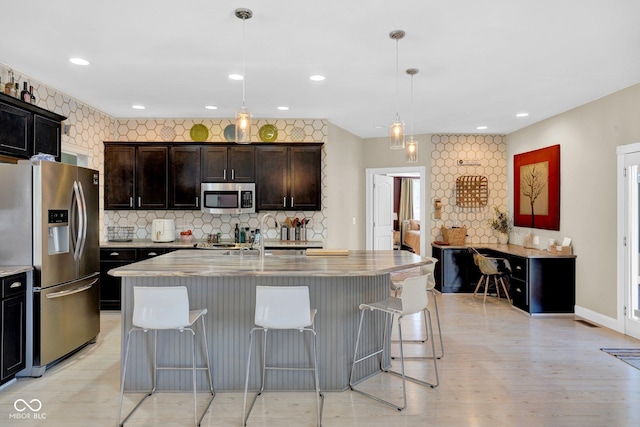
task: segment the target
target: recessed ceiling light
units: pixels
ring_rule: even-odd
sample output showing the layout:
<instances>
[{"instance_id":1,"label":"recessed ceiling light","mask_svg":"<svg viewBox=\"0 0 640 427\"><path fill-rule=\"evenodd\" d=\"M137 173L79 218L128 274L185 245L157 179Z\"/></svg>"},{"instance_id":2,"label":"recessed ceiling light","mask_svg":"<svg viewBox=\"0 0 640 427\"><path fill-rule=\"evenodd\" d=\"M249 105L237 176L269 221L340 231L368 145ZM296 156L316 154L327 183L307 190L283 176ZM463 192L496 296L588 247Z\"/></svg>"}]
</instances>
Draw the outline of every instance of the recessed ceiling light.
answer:
<instances>
[{"instance_id":1,"label":"recessed ceiling light","mask_svg":"<svg viewBox=\"0 0 640 427\"><path fill-rule=\"evenodd\" d=\"M487 128L487 126L479 126L475 129L480 130L486 130Z\"/></svg>"},{"instance_id":2,"label":"recessed ceiling light","mask_svg":"<svg viewBox=\"0 0 640 427\"><path fill-rule=\"evenodd\" d=\"M132 107L133 109L144 110L146 107L142 105L139 105L135 104L137 105L132 105Z\"/></svg>"},{"instance_id":3,"label":"recessed ceiling light","mask_svg":"<svg viewBox=\"0 0 640 427\"><path fill-rule=\"evenodd\" d=\"M525 112L520 112L522 113L518 113L517 112L516 117L525 117L529 116L529 113Z\"/></svg>"},{"instance_id":4,"label":"recessed ceiling light","mask_svg":"<svg viewBox=\"0 0 640 427\"><path fill-rule=\"evenodd\" d=\"M325 76L319 75L313 75L309 77L310 80L315 81L321 81L325 80Z\"/></svg>"},{"instance_id":5,"label":"recessed ceiling light","mask_svg":"<svg viewBox=\"0 0 640 427\"><path fill-rule=\"evenodd\" d=\"M79 65L86 66L90 64L89 61L86 60L82 58L74 57L69 59L70 62L76 65Z\"/></svg>"},{"instance_id":6,"label":"recessed ceiling light","mask_svg":"<svg viewBox=\"0 0 640 427\"><path fill-rule=\"evenodd\" d=\"M211 105L207 105L206 104L205 109L211 110L215 110L219 107Z\"/></svg>"},{"instance_id":7,"label":"recessed ceiling light","mask_svg":"<svg viewBox=\"0 0 640 427\"><path fill-rule=\"evenodd\" d=\"M289 109L289 107L287 106L278 106L277 109L283 111L288 111Z\"/></svg>"},{"instance_id":8,"label":"recessed ceiling light","mask_svg":"<svg viewBox=\"0 0 640 427\"><path fill-rule=\"evenodd\" d=\"M227 77L229 77L229 79L235 80L240 81L238 80L243 80L243 75L237 74L231 74Z\"/></svg>"}]
</instances>

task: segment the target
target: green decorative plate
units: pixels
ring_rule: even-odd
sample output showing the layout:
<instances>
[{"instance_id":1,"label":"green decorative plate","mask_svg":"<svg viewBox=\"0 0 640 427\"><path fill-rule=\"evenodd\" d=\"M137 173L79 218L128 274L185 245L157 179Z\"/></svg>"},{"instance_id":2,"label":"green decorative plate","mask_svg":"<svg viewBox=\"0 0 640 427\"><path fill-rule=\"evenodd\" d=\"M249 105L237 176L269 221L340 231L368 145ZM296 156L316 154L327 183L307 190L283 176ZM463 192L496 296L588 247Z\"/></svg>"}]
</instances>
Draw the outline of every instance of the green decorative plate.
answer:
<instances>
[{"instance_id":1,"label":"green decorative plate","mask_svg":"<svg viewBox=\"0 0 640 427\"><path fill-rule=\"evenodd\" d=\"M277 129L274 125L270 124L267 124L262 126L259 130L259 136L261 141L266 142L274 142L277 138L278 133Z\"/></svg>"},{"instance_id":2,"label":"green decorative plate","mask_svg":"<svg viewBox=\"0 0 640 427\"><path fill-rule=\"evenodd\" d=\"M195 124L190 130L190 136L193 141L199 142L203 142L207 140L209 132L206 126L202 124Z\"/></svg>"},{"instance_id":3,"label":"green decorative plate","mask_svg":"<svg viewBox=\"0 0 640 427\"><path fill-rule=\"evenodd\" d=\"M235 126L234 124L230 124L225 127L224 132L224 136L226 141L229 142L235 142Z\"/></svg>"}]
</instances>

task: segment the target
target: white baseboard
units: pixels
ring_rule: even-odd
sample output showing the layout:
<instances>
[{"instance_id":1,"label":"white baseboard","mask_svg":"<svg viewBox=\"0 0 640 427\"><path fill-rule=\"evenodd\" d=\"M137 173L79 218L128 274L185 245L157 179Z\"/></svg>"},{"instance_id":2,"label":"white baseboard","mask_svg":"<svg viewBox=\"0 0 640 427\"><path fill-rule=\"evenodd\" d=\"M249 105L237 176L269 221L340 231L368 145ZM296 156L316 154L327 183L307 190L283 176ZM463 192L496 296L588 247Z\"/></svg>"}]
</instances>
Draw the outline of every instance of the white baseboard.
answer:
<instances>
[{"instance_id":1,"label":"white baseboard","mask_svg":"<svg viewBox=\"0 0 640 427\"><path fill-rule=\"evenodd\" d=\"M579 317L601 326L605 327L621 333L625 333L620 326L620 323L617 319L605 316L600 313L595 312L580 306L574 306L575 315Z\"/></svg>"}]
</instances>

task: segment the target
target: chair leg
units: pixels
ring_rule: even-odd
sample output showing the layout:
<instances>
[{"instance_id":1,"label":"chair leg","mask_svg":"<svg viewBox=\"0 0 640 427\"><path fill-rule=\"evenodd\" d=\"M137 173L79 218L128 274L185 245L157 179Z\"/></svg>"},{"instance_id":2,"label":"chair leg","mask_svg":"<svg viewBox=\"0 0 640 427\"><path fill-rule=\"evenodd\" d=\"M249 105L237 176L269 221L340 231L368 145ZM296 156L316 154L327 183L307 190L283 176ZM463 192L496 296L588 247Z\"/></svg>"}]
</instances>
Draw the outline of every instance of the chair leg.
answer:
<instances>
[{"instance_id":1,"label":"chair leg","mask_svg":"<svg viewBox=\"0 0 640 427\"><path fill-rule=\"evenodd\" d=\"M246 372L245 385L243 405L243 412L242 425L246 426L248 418L251 412L256 400L259 393L254 397L250 405L248 412L246 408L247 404L248 388L250 372L251 364L251 358L253 346L253 336L255 331L262 328L253 328L249 334L249 344L247 364Z\"/></svg>"},{"instance_id":2,"label":"chair leg","mask_svg":"<svg viewBox=\"0 0 640 427\"><path fill-rule=\"evenodd\" d=\"M490 281L490 277L486 275L482 277L485 277L484 292L483 304L486 304L486 301L488 289Z\"/></svg>"},{"instance_id":3,"label":"chair leg","mask_svg":"<svg viewBox=\"0 0 640 427\"><path fill-rule=\"evenodd\" d=\"M399 406L394 403L355 388L356 384L353 380L355 365L369 358L382 353L382 357L383 361L385 348L383 343L383 348L375 351L358 359L358 348L360 340L364 316L364 312L372 310L363 309L361 312L360 320L354 353L354 360L349 380L351 390L401 411L407 406L406 401L406 380L411 381L420 385L427 386L433 388L437 387L439 383L437 371L435 348L433 333L431 325L430 313L428 317L428 327L430 332L428 337L431 341L432 351L432 358L436 367L436 383L432 384L416 378L405 375L403 342L402 337L402 329L401 322L402 316L398 316L398 330L400 341L401 372L393 371L389 369L385 369L382 371L402 377L403 393L403 406ZM385 329L387 321L387 313L385 313ZM386 328L383 334L386 335Z\"/></svg>"},{"instance_id":4,"label":"chair leg","mask_svg":"<svg viewBox=\"0 0 640 427\"><path fill-rule=\"evenodd\" d=\"M474 297L474 299L485 277L486 276L482 275L481 276L477 284L473 294L472 297Z\"/></svg>"},{"instance_id":5,"label":"chair leg","mask_svg":"<svg viewBox=\"0 0 640 427\"><path fill-rule=\"evenodd\" d=\"M436 318L439 335L440 347L440 354L435 357L440 360L444 355L444 348L442 335L437 302L436 295L436 291L432 289L428 291L433 295L434 306L436 314ZM425 330L426 337L424 341L410 340L404 340L404 343L412 343L419 342L424 343L429 340L429 336L427 318L427 312L423 310L423 315ZM420 360L431 359L433 356L410 356L403 359L408 360ZM392 359L397 359L397 356L391 356Z\"/></svg>"},{"instance_id":6,"label":"chair leg","mask_svg":"<svg viewBox=\"0 0 640 427\"><path fill-rule=\"evenodd\" d=\"M124 419L121 418L123 401L124 389L130 346L131 336L133 332L140 329L133 328L128 331L125 353L125 357L123 362L121 382L120 401L118 413L118 426L122 427L125 423L144 401L148 397L154 393L155 389L155 380L154 382L152 390L145 393L145 394L131 410ZM153 369L155 370L155 364ZM155 378L155 371L154 375Z\"/></svg>"},{"instance_id":7,"label":"chair leg","mask_svg":"<svg viewBox=\"0 0 640 427\"><path fill-rule=\"evenodd\" d=\"M499 278L499 279L503 289L505 293L505 295L509 303L511 303L511 300L505 284L503 279L501 275Z\"/></svg>"}]
</instances>

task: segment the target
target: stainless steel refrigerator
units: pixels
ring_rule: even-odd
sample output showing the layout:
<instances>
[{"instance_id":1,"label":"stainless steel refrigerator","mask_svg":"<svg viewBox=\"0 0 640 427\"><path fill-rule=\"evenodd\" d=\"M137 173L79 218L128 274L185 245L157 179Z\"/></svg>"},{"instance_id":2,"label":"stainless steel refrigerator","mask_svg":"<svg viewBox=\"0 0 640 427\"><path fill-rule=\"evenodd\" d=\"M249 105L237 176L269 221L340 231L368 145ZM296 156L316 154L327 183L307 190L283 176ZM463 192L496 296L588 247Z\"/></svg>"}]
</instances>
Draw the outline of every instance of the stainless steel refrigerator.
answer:
<instances>
[{"instance_id":1,"label":"stainless steel refrigerator","mask_svg":"<svg viewBox=\"0 0 640 427\"><path fill-rule=\"evenodd\" d=\"M45 161L24 161L17 164L0 164L0 262L4 265L33 265L34 271L31 307L32 317L27 332L27 368L21 376L41 376L47 366L73 352L87 343L94 341L100 330L99 291L99 171L65 164Z\"/></svg>"}]
</instances>

